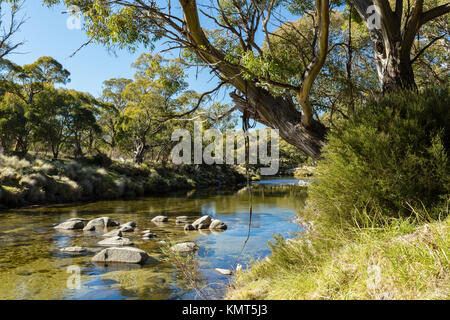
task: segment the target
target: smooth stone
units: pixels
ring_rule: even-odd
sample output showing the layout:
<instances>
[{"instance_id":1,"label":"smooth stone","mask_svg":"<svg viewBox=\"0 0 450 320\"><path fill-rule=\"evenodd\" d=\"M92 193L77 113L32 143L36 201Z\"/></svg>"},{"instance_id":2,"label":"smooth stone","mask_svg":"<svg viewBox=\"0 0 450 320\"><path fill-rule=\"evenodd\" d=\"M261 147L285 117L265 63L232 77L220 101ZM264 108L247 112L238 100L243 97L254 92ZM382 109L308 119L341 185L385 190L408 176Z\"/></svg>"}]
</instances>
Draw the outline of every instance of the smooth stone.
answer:
<instances>
[{"instance_id":1,"label":"smooth stone","mask_svg":"<svg viewBox=\"0 0 450 320\"><path fill-rule=\"evenodd\" d=\"M210 225L212 220L210 216L206 215L198 219L191 224L197 229L207 229Z\"/></svg>"},{"instance_id":2,"label":"smooth stone","mask_svg":"<svg viewBox=\"0 0 450 320\"><path fill-rule=\"evenodd\" d=\"M172 251L177 252L183 253L184 252L192 252L198 250L198 246L193 242L183 242L185 243L180 243L173 246L171 248Z\"/></svg>"},{"instance_id":3,"label":"smooth stone","mask_svg":"<svg viewBox=\"0 0 450 320\"><path fill-rule=\"evenodd\" d=\"M180 216L176 218L176 224L183 224L188 223L188 221L189 217L185 216Z\"/></svg>"},{"instance_id":4,"label":"smooth stone","mask_svg":"<svg viewBox=\"0 0 450 320\"><path fill-rule=\"evenodd\" d=\"M123 235L121 230L120 229L116 229L114 230L113 230L102 235L102 236L107 238L116 237L122 237L122 235Z\"/></svg>"},{"instance_id":5,"label":"smooth stone","mask_svg":"<svg viewBox=\"0 0 450 320\"><path fill-rule=\"evenodd\" d=\"M105 262L116 263L122 263L143 264L150 256L144 251L140 249L129 247L110 247L112 248L107 248L103 250L94 256L91 260L93 262L100 262L107 263Z\"/></svg>"},{"instance_id":6,"label":"smooth stone","mask_svg":"<svg viewBox=\"0 0 450 320\"><path fill-rule=\"evenodd\" d=\"M66 221L54 227L55 229L72 230L83 229L84 227L84 223L81 221L77 220L74 220L70 221Z\"/></svg>"},{"instance_id":7,"label":"smooth stone","mask_svg":"<svg viewBox=\"0 0 450 320\"><path fill-rule=\"evenodd\" d=\"M127 223L121 225L122 227L129 226L133 228L136 228L137 225L136 222L132 221L131 222L127 222Z\"/></svg>"},{"instance_id":8,"label":"smooth stone","mask_svg":"<svg viewBox=\"0 0 450 320\"><path fill-rule=\"evenodd\" d=\"M122 226L119 230L122 232L134 232L134 228L132 226L128 225L124 226Z\"/></svg>"},{"instance_id":9,"label":"smooth stone","mask_svg":"<svg viewBox=\"0 0 450 320\"><path fill-rule=\"evenodd\" d=\"M144 230L143 232L144 234L147 233L151 233L151 230Z\"/></svg>"},{"instance_id":10,"label":"smooth stone","mask_svg":"<svg viewBox=\"0 0 450 320\"><path fill-rule=\"evenodd\" d=\"M73 253L73 254L85 252L86 250L84 248L80 247L68 247L60 249L61 252L68 253Z\"/></svg>"},{"instance_id":11,"label":"smooth stone","mask_svg":"<svg viewBox=\"0 0 450 320\"><path fill-rule=\"evenodd\" d=\"M191 224L187 224L184 226L184 230L187 231L192 231L197 229Z\"/></svg>"},{"instance_id":12,"label":"smooth stone","mask_svg":"<svg viewBox=\"0 0 450 320\"><path fill-rule=\"evenodd\" d=\"M232 275L233 272L231 270L227 269L216 268L213 270L223 275L227 276Z\"/></svg>"},{"instance_id":13,"label":"smooth stone","mask_svg":"<svg viewBox=\"0 0 450 320\"><path fill-rule=\"evenodd\" d=\"M168 217L166 216L157 216L150 221L154 222L168 222Z\"/></svg>"},{"instance_id":14,"label":"smooth stone","mask_svg":"<svg viewBox=\"0 0 450 320\"><path fill-rule=\"evenodd\" d=\"M222 221L217 219L213 219L209 227L210 229L214 229L225 230L228 228L226 224Z\"/></svg>"},{"instance_id":15,"label":"smooth stone","mask_svg":"<svg viewBox=\"0 0 450 320\"><path fill-rule=\"evenodd\" d=\"M142 239L145 240L150 240L156 237L157 237L157 235L153 233L148 234L144 235Z\"/></svg>"},{"instance_id":16,"label":"smooth stone","mask_svg":"<svg viewBox=\"0 0 450 320\"><path fill-rule=\"evenodd\" d=\"M71 218L66 221L75 221L88 222L89 220L81 218Z\"/></svg>"},{"instance_id":17,"label":"smooth stone","mask_svg":"<svg viewBox=\"0 0 450 320\"><path fill-rule=\"evenodd\" d=\"M93 231L99 229L103 229L107 227L111 227L119 225L117 224L118 223L113 221L108 217L101 217L92 220L88 222L86 226L82 229L85 231Z\"/></svg>"},{"instance_id":18,"label":"smooth stone","mask_svg":"<svg viewBox=\"0 0 450 320\"><path fill-rule=\"evenodd\" d=\"M167 242L163 240L162 240L158 242L158 244L163 245L167 244Z\"/></svg>"},{"instance_id":19,"label":"smooth stone","mask_svg":"<svg viewBox=\"0 0 450 320\"><path fill-rule=\"evenodd\" d=\"M115 236L117 237L108 238L97 243L100 245L105 246L122 246L133 245L133 243L127 238L123 238L119 236Z\"/></svg>"}]
</instances>

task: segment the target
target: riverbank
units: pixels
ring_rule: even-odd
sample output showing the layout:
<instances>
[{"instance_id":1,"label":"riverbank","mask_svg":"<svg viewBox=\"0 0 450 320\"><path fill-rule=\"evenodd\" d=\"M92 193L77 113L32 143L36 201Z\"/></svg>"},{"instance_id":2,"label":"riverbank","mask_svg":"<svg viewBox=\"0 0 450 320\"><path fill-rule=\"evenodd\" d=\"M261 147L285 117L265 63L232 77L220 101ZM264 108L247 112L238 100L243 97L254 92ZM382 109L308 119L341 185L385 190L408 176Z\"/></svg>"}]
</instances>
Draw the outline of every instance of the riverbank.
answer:
<instances>
[{"instance_id":1,"label":"riverbank","mask_svg":"<svg viewBox=\"0 0 450 320\"><path fill-rule=\"evenodd\" d=\"M262 261L256 263L249 269L237 274L235 282L226 295L226 299L445 299L450 299L450 217L444 220L431 223L418 223L410 219L395 219L388 226L349 229L329 228L305 233L298 238L286 241L279 237L271 246L272 254Z\"/></svg>"},{"instance_id":2,"label":"riverbank","mask_svg":"<svg viewBox=\"0 0 450 320\"><path fill-rule=\"evenodd\" d=\"M162 165L153 163L149 164L136 165L131 163L115 161L96 161L96 159L85 159L81 161L68 160L52 161L32 158L22 159L0 155L0 209L10 208L38 204L67 203L81 201L126 199L166 193L174 191L189 190L213 187L235 186L245 183L246 179L241 170L235 166L216 166L200 165L194 166L182 165L178 166L171 164Z\"/></svg>"}]
</instances>

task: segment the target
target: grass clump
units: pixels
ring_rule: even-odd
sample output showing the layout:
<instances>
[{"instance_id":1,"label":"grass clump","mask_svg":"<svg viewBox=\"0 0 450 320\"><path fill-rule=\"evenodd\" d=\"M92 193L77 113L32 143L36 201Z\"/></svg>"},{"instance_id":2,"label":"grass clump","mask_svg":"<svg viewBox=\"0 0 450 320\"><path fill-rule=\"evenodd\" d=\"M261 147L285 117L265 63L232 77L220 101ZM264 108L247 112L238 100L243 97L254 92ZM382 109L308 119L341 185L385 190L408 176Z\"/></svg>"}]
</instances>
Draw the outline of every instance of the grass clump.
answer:
<instances>
[{"instance_id":1,"label":"grass clump","mask_svg":"<svg viewBox=\"0 0 450 320\"><path fill-rule=\"evenodd\" d=\"M230 299L450 299L450 219L422 224L414 218L402 218L385 221L382 227L368 226L346 230L340 228L317 230L297 239L287 241L280 237L276 237L276 241L271 244L272 256L255 264L248 270L237 274L235 283L226 296Z\"/></svg>"}]
</instances>

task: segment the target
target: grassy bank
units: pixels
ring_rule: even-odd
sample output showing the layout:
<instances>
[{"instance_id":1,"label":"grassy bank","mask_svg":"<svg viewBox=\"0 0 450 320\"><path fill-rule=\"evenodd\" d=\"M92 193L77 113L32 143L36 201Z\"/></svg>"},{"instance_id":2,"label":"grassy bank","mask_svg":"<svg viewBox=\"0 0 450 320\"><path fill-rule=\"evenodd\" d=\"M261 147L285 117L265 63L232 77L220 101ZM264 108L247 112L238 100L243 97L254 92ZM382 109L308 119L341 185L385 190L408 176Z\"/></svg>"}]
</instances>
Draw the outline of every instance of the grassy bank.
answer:
<instances>
[{"instance_id":1,"label":"grassy bank","mask_svg":"<svg viewBox=\"0 0 450 320\"><path fill-rule=\"evenodd\" d=\"M381 227L369 226L349 229L345 228L329 228L308 232L298 238L286 241L279 237L271 244L272 254L269 258L256 263L248 270L238 273L235 284L227 293L228 299L450 299L450 218L430 223L421 223L416 219L393 219ZM448 208L444 208L441 216L448 216Z\"/></svg>"},{"instance_id":2,"label":"grassy bank","mask_svg":"<svg viewBox=\"0 0 450 320\"><path fill-rule=\"evenodd\" d=\"M235 167L227 166L181 166L153 164L146 164L138 165L102 159L84 159L78 162L73 160L51 161L29 157L22 159L0 155L0 207L6 208L34 204L59 203L79 201L104 200L123 198L133 198L148 195L165 193L173 191L210 187L217 187L235 185L245 182L245 178Z\"/></svg>"}]
</instances>

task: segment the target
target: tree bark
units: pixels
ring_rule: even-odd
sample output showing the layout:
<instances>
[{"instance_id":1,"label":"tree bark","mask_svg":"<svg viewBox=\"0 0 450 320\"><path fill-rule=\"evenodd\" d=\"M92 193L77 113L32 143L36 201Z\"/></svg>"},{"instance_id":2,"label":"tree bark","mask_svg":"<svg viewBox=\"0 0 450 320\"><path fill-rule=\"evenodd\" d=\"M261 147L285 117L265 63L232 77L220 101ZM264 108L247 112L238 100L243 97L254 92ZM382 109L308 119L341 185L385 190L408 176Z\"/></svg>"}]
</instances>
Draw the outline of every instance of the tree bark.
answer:
<instances>
[{"instance_id":1,"label":"tree bark","mask_svg":"<svg viewBox=\"0 0 450 320\"><path fill-rule=\"evenodd\" d=\"M321 157L322 149L326 142L327 128L319 121L313 119L307 128L302 121L302 113L297 110L295 105L285 99L278 97L274 97L264 89L256 87L249 87L246 95L247 99L234 93L230 94L237 108L243 113L246 112L251 118L273 129L278 129L281 137L287 142L297 147L311 157L317 159Z\"/></svg>"}]
</instances>

